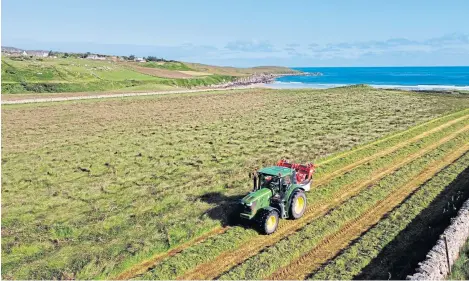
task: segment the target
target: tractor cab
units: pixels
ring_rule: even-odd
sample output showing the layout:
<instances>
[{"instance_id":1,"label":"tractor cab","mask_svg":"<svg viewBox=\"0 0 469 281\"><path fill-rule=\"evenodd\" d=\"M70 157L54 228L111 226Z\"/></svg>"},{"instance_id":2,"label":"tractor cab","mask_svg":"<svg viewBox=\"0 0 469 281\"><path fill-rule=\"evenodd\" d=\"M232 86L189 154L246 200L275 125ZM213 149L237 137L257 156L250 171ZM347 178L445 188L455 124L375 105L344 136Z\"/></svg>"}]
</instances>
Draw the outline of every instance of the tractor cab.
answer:
<instances>
[{"instance_id":1,"label":"tractor cab","mask_svg":"<svg viewBox=\"0 0 469 281\"><path fill-rule=\"evenodd\" d=\"M273 196L279 196L283 198L288 189L292 186L292 176L293 172L292 169L283 167L275 166L260 169L253 177L254 183L254 187L253 191L264 188L267 188L271 190Z\"/></svg>"},{"instance_id":2,"label":"tractor cab","mask_svg":"<svg viewBox=\"0 0 469 281\"><path fill-rule=\"evenodd\" d=\"M309 191L312 181L312 175L316 166L312 164L305 165L290 163L284 160L280 160L277 165L263 168L253 173L253 190L247 195L241 199L240 206L241 211L239 217L250 220L254 219L258 221L262 231L267 234L273 233L277 227L279 218L287 218L296 219L301 217L306 209L306 200L305 191Z\"/></svg>"}]
</instances>

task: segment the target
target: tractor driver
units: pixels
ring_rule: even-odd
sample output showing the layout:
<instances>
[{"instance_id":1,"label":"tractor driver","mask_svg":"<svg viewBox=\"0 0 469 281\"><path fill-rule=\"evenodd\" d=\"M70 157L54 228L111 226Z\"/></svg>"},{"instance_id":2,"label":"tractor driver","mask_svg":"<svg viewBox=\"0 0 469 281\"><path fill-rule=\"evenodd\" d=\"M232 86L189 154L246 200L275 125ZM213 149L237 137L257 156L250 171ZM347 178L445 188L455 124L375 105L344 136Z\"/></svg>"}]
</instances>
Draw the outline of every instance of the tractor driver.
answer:
<instances>
[{"instance_id":1,"label":"tractor driver","mask_svg":"<svg viewBox=\"0 0 469 281\"><path fill-rule=\"evenodd\" d=\"M269 187L271 182L272 182L273 177L271 176L265 176L264 181L262 184L263 187Z\"/></svg>"}]
</instances>

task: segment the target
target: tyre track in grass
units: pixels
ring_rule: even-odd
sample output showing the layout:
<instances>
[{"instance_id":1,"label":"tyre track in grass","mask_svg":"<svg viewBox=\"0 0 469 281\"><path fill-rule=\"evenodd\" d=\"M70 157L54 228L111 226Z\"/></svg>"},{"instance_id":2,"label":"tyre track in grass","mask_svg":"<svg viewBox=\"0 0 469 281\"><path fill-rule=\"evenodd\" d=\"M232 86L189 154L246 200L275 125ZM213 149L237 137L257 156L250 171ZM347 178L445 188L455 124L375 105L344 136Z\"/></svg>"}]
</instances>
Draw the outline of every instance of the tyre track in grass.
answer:
<instances>
[{"instance_id":1,"label":"tyre track in grass","mask_svg":"<svg viewBox=\"0 0 469 281\"><path fill-rule=\"evenodd\" d=\"M116 276L113 280L127 280L132 278L135 276L142 274L146 272L150 269L157 263L163 259L168 257L173 256L179 253L185 249L195 245L205 240L210 237L223 233L228 229L223 227L222 227L218 227L196 238L178 246L173 249L166 252L162 253L136 265Z\"/></svg>"},{"instance_id":2,"label":"tyre track in grass","mask_svg":"<svg viewBox=\"0 0 469 281\"><path fill-rule=\"evenodd\" d=\"M375 183L383 178L387 175L392 173L401 167L424 155L430 151L458 136L459 134L469 130L469 124L455 132L454 132L425 148L392 165L376 171L369 180L357 182L343 186L332 199L319 207L312 208L308 208L301 219L292 221L287 221L281 220L277 231L268 236L260 235L254 238L247 243L237 249L225 252L213 260L198 266L192 270L178 277L177 280L202 280L215 279L236 266L260 252L265 248L274 244L291 234L297 231L312 220L325 214L332 209L338 206L368 186ZM397 145L400 146L404 143L409 144L414 142L410 140ZM422 133L426 136L430 134L429 132Z\"/></svg>"},{"instance_id":3,"label":"tyre track in grass","mask_svg":"<svg viewBox=\"0 0 469 281\"><path fill-rule=\"evenodd\" d=\"M176 247L168 251L169 252L160 253L140 263L133 266L111 279L120 280L129 279L142 274L150 270L162 260L175 255L186 249L204 241L209 238L226 232L231 227L229 226L222 227L220 226L198 237ZM314 182L315 187L326 184L336 177L346 173L363 164L377 158L393 152L411 143L415 142L436 132L444 129L452 125L469 118L469 115L463 115L463 116L456 118L429 130L414 137L382 151L378 153L369 156L333 172L332 175L328 174ZM318 167L337 159L362 150L387 140L397 137L417 128L431 124L441 119L462 112L459 111L427 122L400 133L388 137L366 145L357 149L343 153L334 158L328 159L324 162L317 164Z\"/></svg>"},{"instance_id":4,"label":"tyre track in grass","mask_svg":"<svg viewBox=\"0 0 469 281\"><path fill-rule=\"evenodd\" d=\"M438 161L425 168L419 175L401 187L395 192L389 194L386 198L379 201L372 207L357 218L349 222L339 231L325 238L315 247L310 251L288 265L281 268L271 275L266 278L266 280L303 280L312 272L320 266L336 256L340 251L348 246L353 241L358 238L365 232L378 222L385 215L399 205L411 194L419 188L427 181L446 167L450 165L469 151L469 144L466 144L444 157L442 161Z\"/></svg>"}]
</instances>

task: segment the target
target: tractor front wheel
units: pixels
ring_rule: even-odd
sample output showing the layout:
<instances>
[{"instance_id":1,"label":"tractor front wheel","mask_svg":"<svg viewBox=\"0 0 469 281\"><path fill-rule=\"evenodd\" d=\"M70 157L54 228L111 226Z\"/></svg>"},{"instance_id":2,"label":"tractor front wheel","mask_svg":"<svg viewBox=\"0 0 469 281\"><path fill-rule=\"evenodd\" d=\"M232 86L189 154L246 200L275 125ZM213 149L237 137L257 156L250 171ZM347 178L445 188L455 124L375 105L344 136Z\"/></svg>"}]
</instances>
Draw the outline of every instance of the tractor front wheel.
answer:
<instances>
[{"instance_id":1,"label":"tractor front wheel","mask_svg":"<svg viewBox=\"0 0 469 281\"><path fill-rule=\"evenodd\" d=\"M279 214L276 210L272 210L268 211L269 210L263 210L259 217L259 223L258 221L260 231L264 234L268 234L267 235L271 234L276 231L279 221Z\"/></svg>"},{"instance_id":2,"label":"tractor front wheel","mask_svg":"<svg viewBox=\"0 0 469 281\"><path fill-rule=\"evenodd\" d=\"M292 197L292 201L290 205L290 217L294 219L298 219L298 218L302 217L306 209L306 202L307 204L305 193L301 191L297 191Z\"/></svg>"}]
</instances>

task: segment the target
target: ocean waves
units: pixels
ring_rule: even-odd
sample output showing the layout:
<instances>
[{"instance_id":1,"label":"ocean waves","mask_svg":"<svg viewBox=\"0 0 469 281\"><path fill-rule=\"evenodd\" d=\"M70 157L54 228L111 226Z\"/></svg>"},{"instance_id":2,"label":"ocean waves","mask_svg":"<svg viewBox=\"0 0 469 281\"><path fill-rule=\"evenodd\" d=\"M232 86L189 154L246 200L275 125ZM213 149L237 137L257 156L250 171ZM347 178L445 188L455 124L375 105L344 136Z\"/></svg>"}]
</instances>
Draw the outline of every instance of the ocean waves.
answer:
<instances>
[{"instance_id":1,"label":"ocean waves","mask_svg":"<svg viewBox=\"0 0 469 281\"><path fill-rule=\"evenodd\" d=\"M391 85L369 84L365 84L375 88L390 89L413 90L431 91L446 90L465 90L469 91L469 86L443 85ZM266 85L267 87L277 89L299 89L304 88L325 89L355 85L357 84L350 84L328 83L313 83L293 82L289 82L275 81L274 83Z\"/></svg>"}]
</instances>

